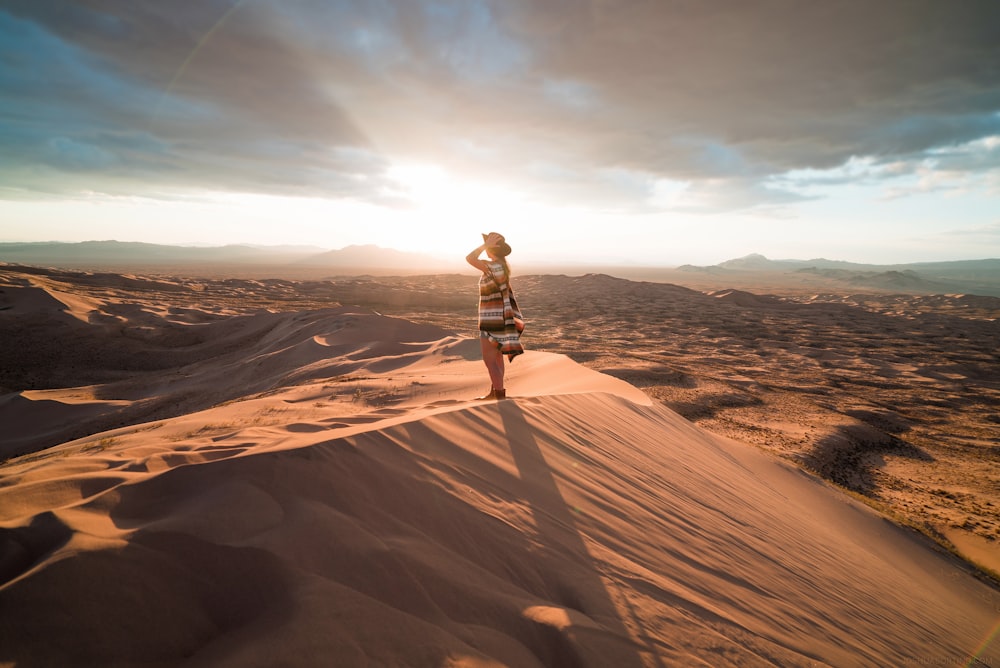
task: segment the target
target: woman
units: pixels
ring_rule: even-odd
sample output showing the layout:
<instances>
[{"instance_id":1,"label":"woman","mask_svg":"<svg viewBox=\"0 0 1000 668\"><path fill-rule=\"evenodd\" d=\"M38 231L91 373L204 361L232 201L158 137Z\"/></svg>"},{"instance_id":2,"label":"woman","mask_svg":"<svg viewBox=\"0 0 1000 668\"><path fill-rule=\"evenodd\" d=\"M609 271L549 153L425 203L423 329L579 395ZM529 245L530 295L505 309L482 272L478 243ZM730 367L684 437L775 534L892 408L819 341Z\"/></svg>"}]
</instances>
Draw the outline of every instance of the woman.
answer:
<instances>
[{"instance_id":1,"label":"woman","mask_svg":"<svg viewBox=\"0 0 1000 668\"><path fill-rule=\"evenodd\" d=\"M466 260L483 273L479 283L479 326L482 355L491 380L491 391L479 399L504 399L506 395L504 384L504 354L511 360L524 351L520 341L520 335L524 328L524 322L509 282L510 272L506 259L511 251L503 236L495 232L483 235L484 243L468 254ZM488 260L479 259L483 251L487 254Z\"/></svg>"}]
</instances>

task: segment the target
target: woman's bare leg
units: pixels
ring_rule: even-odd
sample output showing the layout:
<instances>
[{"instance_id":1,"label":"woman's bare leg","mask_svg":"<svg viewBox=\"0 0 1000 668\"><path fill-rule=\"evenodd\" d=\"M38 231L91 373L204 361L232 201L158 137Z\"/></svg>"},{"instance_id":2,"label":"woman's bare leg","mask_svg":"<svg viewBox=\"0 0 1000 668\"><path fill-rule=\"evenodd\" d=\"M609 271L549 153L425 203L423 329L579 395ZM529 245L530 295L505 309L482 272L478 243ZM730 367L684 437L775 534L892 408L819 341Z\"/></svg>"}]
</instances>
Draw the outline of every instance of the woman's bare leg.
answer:
<instances>
[{"instance_id":1,"label":"woman's bare leg","mask_svg":"<svg viewBox=\"0 0 1000 668\"><path fill-rule=\"evenodd\" d=\"M483 359L488 371L491 381L493 389L498 390L504 390L504 371L505 373L504 359L499 347L493 340L485 337L480 337Z\"/></svg>"}]
</instances>

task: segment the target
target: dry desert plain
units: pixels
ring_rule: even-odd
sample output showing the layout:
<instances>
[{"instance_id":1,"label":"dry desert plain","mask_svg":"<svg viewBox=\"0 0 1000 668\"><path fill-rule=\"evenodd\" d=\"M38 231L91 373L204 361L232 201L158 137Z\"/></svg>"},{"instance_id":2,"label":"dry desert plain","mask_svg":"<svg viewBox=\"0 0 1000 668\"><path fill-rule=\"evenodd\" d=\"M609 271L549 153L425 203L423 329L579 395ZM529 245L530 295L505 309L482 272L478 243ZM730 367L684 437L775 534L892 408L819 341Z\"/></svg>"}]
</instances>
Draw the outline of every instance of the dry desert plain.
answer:
<instances>
[{"instance_id":1,"label":"dry desert plain","mask_svg":"<svg viewBox=\"0 0 1000 668\"><path fill-rule=\"evenodd\" d=\"M139 274L69 271L6 264L0 270L0 665L819 666L1000 665L1000 549L1000 298L825 291L774 275L734 287L687 275L674 283L631 281L600 274L516 276L515 287L528 320L527 353L509 366L507 402L476 402L488 386L475 339L475 275L305 278L211 277L211 272Z\"/></svg>"}]
</instances>

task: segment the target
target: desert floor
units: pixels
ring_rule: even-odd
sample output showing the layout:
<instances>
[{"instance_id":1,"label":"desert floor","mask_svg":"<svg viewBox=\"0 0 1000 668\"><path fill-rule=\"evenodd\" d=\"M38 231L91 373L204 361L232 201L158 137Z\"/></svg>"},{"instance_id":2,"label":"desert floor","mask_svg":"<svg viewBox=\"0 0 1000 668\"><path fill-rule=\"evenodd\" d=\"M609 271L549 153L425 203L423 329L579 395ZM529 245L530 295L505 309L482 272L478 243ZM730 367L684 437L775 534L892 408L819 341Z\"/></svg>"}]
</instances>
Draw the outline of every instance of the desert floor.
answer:
<instances>
[{"instance_id":1,"label":"desert floor","mask_svg":"<svg viewBox=\"0 0 1000 668\"><path fill-rule=\"evenodd\" d=\"M962 661L981 666L1000 659L997 641L983 636L1000 616L995 574L1000 571L1000 299L994 297L821 292L773 276L754 287L640 282L599 275L517 275L514 285L527 319L526 355L510 364L507 403L467 403L489 387L474 341L476 275L297 278L209 278L72 271L0 266L0 460L0 589L0 616L12 623L13 607L42 601L76 619L97 613L97 603L65 604L53 590L96 573L103 593L118 576L98 557L116 545L130 585L171 574L182 547L164 547L163 531L237 547L278 540L237 512L245 503L264 524L321 522L311 511L289 512L299 490L276 470L320 488L309 467L342 477L337 519L324 515L322 527L344 526L354 550L337 568L358 568L377 543L392 554L365 583L351 582L351 595L386 601L382 587L404 590L402 611L360 606L366 615L400 625L405 644L374 657L366 638L330 640L341 652L358 651L352 665L391 665L427 637L427 656L408 665L628 665L883 665L889 659ZM190 665L249 661L237 647L255 633L296 623L309 635L300 615L339 620L352 612L326 609L268 557L244 563L247 578L270 575L284 583L240 602L276 619L241 618L206 593L146 592L153 600L199 601L219 638ZM0 650L0 664L36 665L67 658L74 647L92 660L136 660L150 647L121 640L86 643L43 610L23 615L0 639L21 649ZM465 491L494 524L488 535L468 517L449 538L449 555L473 553L497 584L473 596L468 587L483 575L430 550L419 537L438 536L444 520L408 517L410 538L391 527L429 495L457 516L470 511L453 500ZM165 666L213 633L202 627L170 628L179 645L156 648ZM486 466L468 445L492 425L518 435L525 450L502 454L503 443L484 442ZM437 472L388 491L392 506L366 489L388 490L371 479L413 466ZM500 563L527 525L544 538L528 550L536 559ZM209 555L192 541L203 578L225 578L227 552ZM28 630L43 617L63 634L50 651ZM456 630L438 619L470 616L473 603L497 612ZM972 570L916 532L888 524L864 504L904 526L915 527L980 569ZM568 642L545 642L519 626L526 619ZM444 604L429 581L464 582ZM364 447L383 453L368 468L347 456ZM318 461L289 460L280 453L313 448ZM678 579L650 572L665 554ZM200 520L192 512L208 502L227 508ZM679 507L688 524L661 525ZM805 470L840 486L821 489ZM269 607L268 596L288 597L280 611ZM834 577L834 598L815 582ZM648 534L648 554L630 541ZM229 470L198 465L232 460ZM528 486L513 494L509 475ZM529 590L543 602L520 600Z\"/></svg>"}]
</instances>

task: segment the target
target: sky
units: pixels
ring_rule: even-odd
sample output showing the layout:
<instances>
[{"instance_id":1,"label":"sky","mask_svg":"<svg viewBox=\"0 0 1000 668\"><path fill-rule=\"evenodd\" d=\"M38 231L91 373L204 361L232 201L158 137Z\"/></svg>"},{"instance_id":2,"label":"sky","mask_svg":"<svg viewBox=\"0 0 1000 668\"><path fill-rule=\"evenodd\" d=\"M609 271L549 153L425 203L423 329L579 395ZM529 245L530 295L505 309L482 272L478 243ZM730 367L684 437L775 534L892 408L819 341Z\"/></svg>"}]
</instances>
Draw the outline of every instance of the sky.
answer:
<instances>
[{"instance_id":1,"label":"sky","mask_svg":"<svg viewBox=\"0 0 1000 668\"><path fill-rule=\"evenodd\" d=\"M534 261L654 264L711 264L757 252L774 259L827 259L887 263L1000 257L1000 3L995 0L545 0L0 0L0 241L113 240L174 244L312 245L327 249L362 243L460 258L480 242L480 232L503 232L517 257Z\"/></svg>"}]
</instances>

